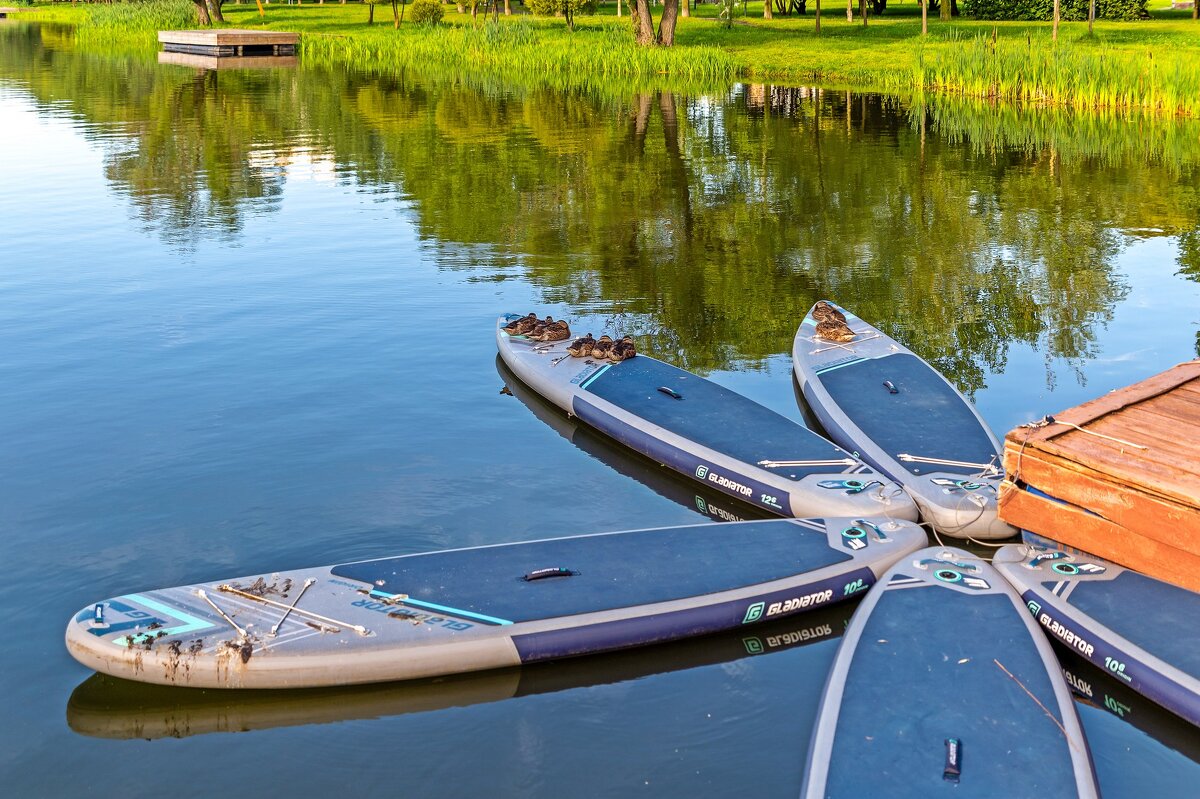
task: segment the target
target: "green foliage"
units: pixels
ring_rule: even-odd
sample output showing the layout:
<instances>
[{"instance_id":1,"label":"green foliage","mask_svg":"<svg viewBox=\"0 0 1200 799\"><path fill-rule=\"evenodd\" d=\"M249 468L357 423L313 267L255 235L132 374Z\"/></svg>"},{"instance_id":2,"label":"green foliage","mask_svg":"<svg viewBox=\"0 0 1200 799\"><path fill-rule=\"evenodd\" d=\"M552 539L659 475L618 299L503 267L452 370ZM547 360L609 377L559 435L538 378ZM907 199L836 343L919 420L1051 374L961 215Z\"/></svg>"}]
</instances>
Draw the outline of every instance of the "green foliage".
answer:
<instances>
[{"instance_id":1,"label":"green foliage","mask_svg":"<svg viewBox=\"0 0 1200 799\"><path fill-rule=\"evenodd\" d=\"M413 0L410 13L412 21L419 24L436 25L443 19L444 11L441 3L436 0Z\"/></svg>"},{"instance_id":2,"label":"green foliage","mask_svg":"<svg viewBox=\"0 0 1200 799\"><path fill-rule=\"evenodd\" d=\"M573 16L594 14L597 6L595 0L526 0L525 4L533 14L542 16L567 15Z\"/></svg>"},{"instance_id":3,"label":"green foliage","mask_svg":"<svg viewBox=\"0 0 1200 799\"><path fill-rule=\"evenodd\" d=\"M1088 47L1060 41L1056 45L1043 35L1015 40L980 36L968 42L957 40L958 45L922 55L912 77L917 88L968 96L1083 109L1130 109L1178 115L1200 116L1200 73L1190 52L1166 53L1153 57L1102 47Z\"/></svg>"},{"instance_id":4,"label":"green foliage","mask_svg":"<svg viewBox=\"0 0 1200 799\"><path fill-rule=\"evenodd\" d=\"M1020 21L1051 20L1053 15L1053 0L961 0L960 6L964 15L977 19ZM1148 17L1147 0L1096 0L1096 15L1097 19L1126 20L1144 19ZM1060 10L1061 19L1068 21L1084 21L1088 18L1089 0L1062 0Z\"/></svg>"},{"instance_id":5,"label":"green foliage","mask_svg":"<svg viewBox=\"0 0 1200 799\"><path fill-rule=\"evenodd\" d=\"M188 0L138 0L134 2L117 2L90 5L87 10L87 27L124 31L169 30L195 26L197 19L194 5Z\"/></svg>"},{"instance_id":6,"label":"green foliage","mask_svg":"<svg viewBox=\"0 0 1200 799\"><path fill-rule=\"evenodd\" d=\"M559 26L545 27L524 19L474 26L413 26L402 35L362 33L354 36L301 36L301 48L305 60L386 72L420 66L424 71L449 70L461 73L465 70L477 77L504 77L509 81L523 77L536 84L583 87L619 80L628 84L641 81L685 81L710 85L732 81L737 72L735 58L715 47L645 48L636 46L625 24L581 28L572 36Z\"/></svg>"}]
</instances>

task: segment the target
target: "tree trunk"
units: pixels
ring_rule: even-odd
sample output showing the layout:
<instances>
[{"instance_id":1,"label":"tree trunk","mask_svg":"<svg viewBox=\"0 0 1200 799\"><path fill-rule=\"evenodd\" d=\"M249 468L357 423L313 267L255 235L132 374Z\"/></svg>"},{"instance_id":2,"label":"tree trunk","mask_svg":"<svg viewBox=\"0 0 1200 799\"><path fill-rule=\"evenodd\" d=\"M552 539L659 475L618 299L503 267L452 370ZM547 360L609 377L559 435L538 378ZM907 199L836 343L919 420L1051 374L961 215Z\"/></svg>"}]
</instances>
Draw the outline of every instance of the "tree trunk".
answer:
<instances>
[{"instance_id":1,"label":"tree trunk","mask_svg":"<svg viewBox=\"0 0 1200 799\"><path fill-rule=\"evenodd\" d=\"M1053 13L1053 25L1052 40L1056 42L1057 38L1060 19L1060 0L1054 0Z\"/></svg>"},{"instance_id":2,"label":"tree trunk","mask_svg":"<svg viewBox=\"0 0 1200 799\"><path fill-rule=\"evenodd\" d=\"M820 4L821 0L816 0L815 11L815 34L819 36L820 34L821 4Z\"/></svg>"},{"instance_id":3,"label":"tree trunk","mask_svg":"<svg viewBox=\"0 0 1200 799\"><path fill-rule=\"evenodd\" d=\"M619 19L622 15L621 0L617 0L616 7L616 15Z\"/></svg>"},{"instance_id":4,"label":"tree trunk","mask_svg":"<svg viewBox=\"0 0 1200 799\"><path fill-rule=\"evenodd\" d=\"M940 0L939 16L942 21L951 21L952 12L950 0Z\"/></svg>"},{"instance_id":5,"label":"tree trunk","mask_svg":"<svg viewBox=\"0 0 1200 799\"><path fill-rule=\"evenodd\" d=\"M211 20L221 23L225 23L220 7L220 0L207 0L207 4Z\"/></svg>"},{"instance_id":6,"label":"tree trunk","mask_svg":"<svg viewBox=\"0 0 1200 799\"><path fill-rule=\"evenodd\" d=\"M265 11L261 0L255 0L260 18L265 18Z\"/></svg>"},{"instance_id":7,"label":"tree trunk","mask_svg":"<svg viewBox=\"0 0 1200 799\"><path fill-rule=\"evenodd\" d=\"M657 35L657 41L660 45L669 47L673 45L680 0L663 0L663 9Z\"/></svg>"},{"instance_id":8,"label":"tree trunk","mask_svg":"<svg viewBox=\"0 0 1200 799\"><path fill-rule=\"evenodd\" d=\"M456 3L456 9L459 14L464 14L466 10L462 0L458 0Z\"/></svg>"},{"instance_id":9,"label":"tree trunk","mask_svg":"<svg viewBox=\"0 0 1200 799\"><path fill-rule=\"evenodd\" d=\"M400 19L398 10L397 5L397 0L391 0L391 6L393 13L393 17L394 29L398 29L400 25Z\"/></svg>"},{"instance_id":10,"label":"tree trunk","mask_svg":"<svg viewBox=\"0 0 1200 799\"><path fill-rule=\"evenodd\" d=\"M368 3L369 11L368 25L373 25L373 21L374 11L375 6L374 3Z\"/></svg>"},{"instance_id":11,"label":"tree trunk","mask_svg":"<svg viewBox=\"0 0 1200 799\"><path fill-rule=\"evenodd\" d=\"M634 31L635 39L637 43L644 46L653 45L655 41L654 27L649 7L649 0L631 0L635 4L631 9L631 15Z\"/></svg>"},{"instance_id":12,"label":"tree trunk","mask_svg":"<svg viewBox=\"0 0 1200 799\"><path fill-rule=\"evenodd\" d=\"M205 26L211 26L212 22L207 7L205 0L192 0L195 7L199 24Z\"/></svg>"},{"instance_id":13,"label":"tree trunk","mask_svg":"<svg viewBox=\"0 0 1200 799\"><path fill-rule=\"evenodd\" d=\"M922 36L926 36L928 32L927 22L928 0L918 0L921 2L922 24Z\"/></svg>"},{"instance_id":14,"label":"tree trunk","mask_svg":"<svg viewBox=\"0 0 1200 799\"><path fill-rule=\"evenodd\" d=\"M680 7L680 13L682 17L686 18L690 18L690 10L691 0L681 0L682 4Z\"/></svg>"},{"instance_id":15,"label":"tree trunk","mask_svg":"<svg viewBox=\"0 0 1200 799\"><path fill-rule=\"evenodd\" d=\"M1095 16L1095 0L1090 0L1089 6L1088 27L1088 33L1090 37L1093 33L1093 27Z\"/></svg>"},{"instance_id":16,"label":"tree trunk","mask_svg":"<svg viewBox=\"0 0 1200 799\"><path fill-rule=\"evenodd\" d=\"M853 0L847 0L847 7L846 16L848 22L853 22Z\"/></svg>"},{"instance_id":17,"label":"tree trunk","mask_svg":"<svg viewBox=\"0 0 1200 799\"><path fill-rule=\"evenodd\" d=\"M512 13L510 2L510 0L504 0L504 14L507 16L511 15Z\"/></svg>"},{"instance_id":18,"label":"tree trunk","mask_svg":"<svg viewBox=\"0 0 1200 799\"><path fill-rule=\"evenodd\" d=\"M773 0L764 0L763 5L763 17L765 20L769 20L773 19Z\"/></svg>"},{"instance_id":19,"label":"tree trunk","mask_svg":"<svg viewBox=\"0 0 1200 799\"><path fill-rule=\"evenodd\" d=\"M863 26L866 27L868 23L867 12L867 5L866 0L859 0L859 9L860 17L862 18Z\"/></svg>"}]
</instances>

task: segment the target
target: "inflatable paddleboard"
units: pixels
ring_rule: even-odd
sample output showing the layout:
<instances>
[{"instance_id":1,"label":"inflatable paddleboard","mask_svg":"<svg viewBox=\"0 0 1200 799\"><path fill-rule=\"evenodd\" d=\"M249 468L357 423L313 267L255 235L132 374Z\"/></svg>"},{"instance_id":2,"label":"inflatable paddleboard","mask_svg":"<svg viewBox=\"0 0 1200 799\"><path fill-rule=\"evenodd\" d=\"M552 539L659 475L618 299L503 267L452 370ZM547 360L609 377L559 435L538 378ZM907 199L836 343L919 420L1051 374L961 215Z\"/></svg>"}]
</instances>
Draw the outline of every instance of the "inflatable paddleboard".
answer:
<instances>
[{"instance_id":1,"label":"inflatable paddleboard","mask_svg":"<svg viewBox=\"0 0 1200 799\"><path fill-rule=\"evenodd\" d=\"M745 502L786 517L877 516L916 520L916 506L883 476L814 432L759 404L703 378L643 354L618 363L568 356L569 340L545 344L505 333L502 327L518 315L500 316L495 333L501 359L521 381L564 411L653 460Z\"/></svg>"},{"instance_id":2,"label":"inflatable paddleboard","mask_svg":"<svg viewBox=\"0 0 1200 799\"><path fill-rule=\"evenodd\" d=\"M72 618L65 636L69 652L95 671L137 681L208 688L272 688L329 686L419 678L505 667L650 644L748 626L859 596L895 560L925 544L924 531L913 523L842 518L827 520L774 520L611 533L409 555L128 594L89 605Z\"/></svg>"},{"instance_id":3,"label":"inflatable paddleboard","mask_svg":"<svg viewBox=\"0 0 1200 799\"><path fill-rule=\"evenodd\" d=\"M67 704L66 720L73 732L93 737L117 739L179 738L212 733L225 733L398 716L503 701L508 699L632 681L663 674L723 664L836 640L842 635L854 608L854 602L845 602L745 629L681 640L655 646L484 672L392 683L294 690L217 691L149 685L94 673L75 688Z\"/></svg>"},{"instance_id":4,"label":"inflatable paddleboard","mask_svg":"<svg viewBox=\"0 0 1200 799\"><path fill-rule=\"evenodd\" d=\"M1027 545L1009 545L997 550L993 564L1015 587L1038 623L1052 637L1117 680L1196 725L1200 725L1200 594L1154 579L1099 558Z\"/></svg>"},{"instance_id":5,"label":"inflatable paddleboard","mask_svg":"<svg viewBox=\"0 0 1200 799\"><path fill-rule=\"evenodd\" d=\"M804 397L832 440L904 487L917 504L925 521L944 534L955 538L998 539L1017 535L1017 530L997 518L997 492L1003 475L999 442L967 399L932 367L907 348L844 309L840 308L856 338L851 343L836 343L816 337L816 323L811 310L798 329L793 346L793 368Z\"/></svg>"},{"instance_id":6,"label":"inflatable paddleboard","mask_svg":"<svg viewBox=\"0 0 1200 799\"><path fill-rule=\"evenodd\" d=\"M1096 797L1098 793L1088 748L1068 687L1052 650L1010 585L989 564L960 549L933 547L906 556L885 574L856 610L835 657L817 715L802 795L810 799L825 798L970 796L974 799L1024 797Z\"/></svg>"}]
</instances>

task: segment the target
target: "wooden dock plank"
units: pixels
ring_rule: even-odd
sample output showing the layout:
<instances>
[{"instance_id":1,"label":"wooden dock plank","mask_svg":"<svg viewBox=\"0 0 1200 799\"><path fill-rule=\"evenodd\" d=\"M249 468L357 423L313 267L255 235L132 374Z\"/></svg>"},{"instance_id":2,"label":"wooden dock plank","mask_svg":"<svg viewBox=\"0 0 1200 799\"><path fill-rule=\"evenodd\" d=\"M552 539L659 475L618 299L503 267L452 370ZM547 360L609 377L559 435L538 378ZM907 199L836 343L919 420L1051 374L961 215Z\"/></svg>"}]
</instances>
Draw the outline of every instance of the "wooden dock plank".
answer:
<instances>
[{"instance_id":1,"label":"wooden dock plank","mask_svg":"<svg viewBox=\"0 0 1200 799\"><path fill-rule=\"evenodd\" d=\"M1061 493L1054 496L1070 496L1074 505L1128 530L1137 529L1144 536L1200 557L1199 518L1194 508L1167 499L1120 490L1103 474L1092 470L1063 468L1061 464L1034 450L1027 450L1012 464L1017 468L1006 471L1012 479L1034 486L1055 485ZM1031 528L1036 532L1054 538L1056 530Z\"/></svg>"},{"instance_id":2,"label":"wooden dock plank","mask_svg":"<svg viewBox=\"0 0 1200 799\"><path fill-rule=\"evenodd\" d=\"M1160 451L1142 452L1076 432L1078 438L1070 440L1067 446L1059 446L1057 442L1042 442L1041 446L1035 449L1057 458L1060 465L1078 464L1108 475L1110 480L1118 486L1123 485L1166 497L1194 507L1200 495L1200 475L1186 471L1178 459Z\"/></svg>"},{"instance_id":3,"label":"wooden dock plank","mask_svg":"<svg viewBox=\"0 0 1200 799\"><path fill-rule=\"evenodd\" d=\"M1017 527L1035 532L1065 544L1110 560L1150 576L1170 582L1193 591L1200 591L1200 557L1136 533L1072 505L1057 503L1022 490L1006 480L1002 485L999 499L1002 518Z\"/></svg>"},{"instance_id":4,"label":"wooden dock plank","mask_svg":"<svg viewBox=\"0 0 1200 799\"><path fill-rule=\"evenodd\" d=\"M298 43L299 35L293 32L247 30L243 29L211 29L209 30L175 30L158 32L158 42L163 43L173 43L212 46L228 45L235 46L294 44Z\"/></svg>"},{"instance_id":5,"label":"wooden dock plank","mask_svg":"<svg viewBox=\"0 0 1200 799\"><path fill-rule=\"evenodd\" d=\"M1179 436L1170 432L1169 417L1146 410L1142 404L1125 409L1119 416L1107 417L1091 423L1088 429L1124 440L1136 440L1151 446L1167 449L1174 448L1180 453L1200 464L1200 440L1194 440L1187 436Z\"/></svg>"},{"instance_id":6,"label":"wooden dock plank","mask_svg":"<svg viewBox=\"0 0 1200 799\"><path fill-rule=\"evenodd\" d=\"M1106 394L1100 397L1056 414L1056 418L1083 426L1093 420L1160 395L1190 381L1200 379L1200 361L1189 361L1126 388ZM1049 440L1067 432L1071 429L1062 425L1029 430L1028 437L1030 442ZM1010 432L1009 437L1028 428L1018 428Z\"/></svg>"},{"instance_id":7,"label":"wooden dock plank","mask_svg":"<svg viewBox=\"0 0 1200 799\"><path fill-rule=\"evenodd\" d=\"M1185 422L1190 426L1200 428L1200 400L1192 400L1181 394L1174 394L1160 396L1144 402L1140 406L1174 417L1178 420Z\"/></svg>"}]
</instances>

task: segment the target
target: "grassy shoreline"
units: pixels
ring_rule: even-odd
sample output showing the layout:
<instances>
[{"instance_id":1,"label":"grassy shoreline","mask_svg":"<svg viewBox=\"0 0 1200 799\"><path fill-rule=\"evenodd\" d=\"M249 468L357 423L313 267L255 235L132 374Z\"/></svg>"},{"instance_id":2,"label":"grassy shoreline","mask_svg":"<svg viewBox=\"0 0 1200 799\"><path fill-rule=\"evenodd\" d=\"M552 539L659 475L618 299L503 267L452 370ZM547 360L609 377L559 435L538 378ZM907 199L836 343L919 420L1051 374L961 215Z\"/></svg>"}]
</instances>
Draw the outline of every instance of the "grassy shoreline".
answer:
<instances>
[{"instance_id":1,"label":"grassy shoreline","mask_svg":"<svg viewBox=\"0 0 1200 799\"><path fill-rule=\"evenodd\" d=\"M1183 12L1156 12L1156 19L1137 22L1096 22L1096 35L1088 37L1085 23L1062 23L1057 45L1050 41L1049 23L1007 23L930 20L928 37L920 37L919 5L893 3L885 16L870 19L868 27L846 21L844 9L825 9L820 37L813 33L813 15L761 19L761 3L750 3L731 29L715 20L716 5L701 5L690 19L679 19L676 48L637 48L630 39L628 17L617 19L611 3L594 16L577 18L577 31L569 32L561 20L522 14L500 19L498 26L460 14L448 5L444 24L433 30L406 22L395 31L387 4L376 8L376 25L366 25L367 8L357 4L268 5L262 19L253 3L224 6L228 26L300 31L305 54L323 61L349 63L369 69L424 65L558 85L586 85L590 82L617 79L715 85L737 79L831 85L839 87L897 92L927 92L1084 110L1112 109L1146 114L1200 118L1200 27ZM153 29L163 26L161 17L140 30L136 20L103 26L96 20L114 6L43 6L22 16L76 24L81 36L153 46Z\"/></svg>"}]
</instances>

